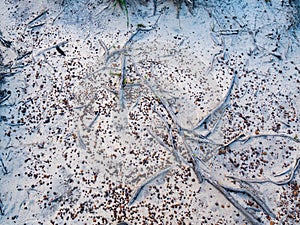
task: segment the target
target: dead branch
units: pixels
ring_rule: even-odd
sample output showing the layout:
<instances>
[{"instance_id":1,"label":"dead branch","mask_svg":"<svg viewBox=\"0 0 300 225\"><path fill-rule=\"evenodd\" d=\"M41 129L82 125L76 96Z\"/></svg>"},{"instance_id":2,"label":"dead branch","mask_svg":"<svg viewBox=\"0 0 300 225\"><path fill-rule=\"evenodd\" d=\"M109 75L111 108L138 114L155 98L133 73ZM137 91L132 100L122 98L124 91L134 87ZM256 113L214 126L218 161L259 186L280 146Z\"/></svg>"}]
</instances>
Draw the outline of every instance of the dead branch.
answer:
<instances>
[{"instance_id":1,"label":"dead branch","mask_svg":"<svg viewBox=\"0 0 300 225\"><path fill-rule=\"evenodd\" d=\"M1 99L0 100L0 104L1 104L7 100L8 100L11 95L12 94L8 94Z\"/></svg>"},{"instance_id":2,"label":"dead branch","mask_svg":"<svg viewBox=\"0 0 300 225\"><path fill-rule=\"evenodd\" d=\"M39 56L45 53L46 52L58 47L62 46L68 43L67 41L62 41L64 42L61 42L50 47L43 50L42 50L35 55L38 56Z\"/></svg>"},{"instance_id":3,"label":"dead branch","mask_svg":"<svg viewBox=\"0 0 300 225\"><path fill-rule=\"evenodd\" d=\"M86 147L86 146L80 134L80 133L79 131L77 135L78 137L79 143L83 150L84 149L85 151Z\"/></svg>"},{"instance_id":4,"label":"dead branch","mask_svg":"<svg viewBox=\"0 0 300 225\"><path fill-rule=\"evenodd\" d=\"M227 177L232 179L237 180L244 182L253 183L257 183L261 184L266 183L271 183L279 186L288 184L294 179L295 173L297 170L299 166L300 162L300 157L296 159L295 164L291 170L291 171L288 178L280 181L275 181L269 178L263 179L243 179L232 176L227 176ZM286 173L282 173L276 176L276 177L284 175Z\"/></svg>"},{"instance_id":5,"label":"dead branch","mask_svg":"<svg viewBox=\"0 0 300 225\"><path fill-rule=\"evenodd\" d=\"M222 145L216 150L218 150L222 148L226 148L236 143L236 142L240 142L244 144L251 140L251 139L262 138L275 137L279 137L286 138L297 143L300 143L300 140L296 137L292 137L286 134L260 134L251 136L247 136L243 134L241 134L236 137L237 138L232 139L229 143Z\"/></svg>"},{"instance_id":6,"label":"dead branch","mask_svg":"<svg viewBox=\"0 0 300 225\"><path fill-rule=\"evenodd\" d=\"M48 9L47 9L43 11L37 16L33 19L27 23L28 26L32 24L36 21L38 20L45 15L46 15L46 13L50 10Z\"/></svg>"},{"instance_id":7,"label":"dead branch","mask_svg":"<svg viewBox=\"0 0 300 225\"><path fill-rule=\"evenodd\" d=\"M0 42L4 47L9 48L11 47L12 42L10 41L5 40L2 36L2 32L0 30Z\"/></svg>"},{"instance_id":8,"label":"dead branch","mask_svg":"<svg viewBox=\"0 0 300 225\"><path fill-rule=\"evenodd\" d=\"M153 137L151 138L154 138L159 144L170 152L172 152L172 151L166 143L165 145L165 142L159 137L155 134L147 127L146 129L148 133Z\"/></svg>"},{"instance_id":9,"label":"dead branch","mask_svg":"<svg viewBox=\"0 0 300 225\"><path fill-rule=\"evenodd\" d=\"M166 110L173 121L177 127L178 131L181 131L181 127L178 122L175 114L171 108L170 107L167 101L158 94L158 93L144 76L141 75L137 67L136 63L132 60L133 61L133 65L136 73L140 78L150 90L159 100L159 101Z\"/></svg>"},{"instance_id":10,"label":"dead branch","mask_svg":"<svg viewBox=\"0 0 300 225\"><path fill-rule=\"evenodd\" d=\"M213 127L209 130L207 134L206 133L204 137L208 137L210 134L214 133L214 132L218 126L220 122L221 122L226 109L229 107L225 105L225 106L222 110L221 115L215 123Z\"/></svg>"},{"instance_id":11,"label":"dead branch","mask_svg":"<svg viewBox=\"0 0 300 225\"><path fill-rule=\"evenodd\" d=\"M125 43L123 48L127 48L129 44L131 44L135 36L136 36L141 32L148 32L154 29L156 29L158 22L160 18L161 14L160 14L156 20L155 23L147 27L142 27L138 26L136 30L131 36Z\"/></svg>"},{"instance_id":12,"label":"dead branch","mask_svg":"<svg viewBox=\"0 0 300 225\"><path fill-rule=\"evenodd\" d=\"M100 115L100 111L98 111L95 117L88 127L88 129L92 129L91 128L94 124Z\"/></svg>"},{"instance_id":13,"label":"dead branch","mask_svg":"<svg viewBox=\"0 0 300 225\"><path fill-rule=\"evenodd\" d=\"M156 14L157 8L157 0L153 0L153 16L157 15Z\"/></svg>"},{"instance_id":14,"label":"dead branch","mask_svg":"<svg viewBox=\"0 0 300 225\"><path fill-rule=\"evenodd\" d=\"M164 124L168 131L170 141L172 145L172 152L174 156L176 161L180 163L181 163L181 158L182 158L178 152L175 145L175 141L173 136L171 127L168 122L167 122L165 118L160 112L155 109L154 108L154 112L157 113L162 120Z\"/></svg>"},{"instance_id":15,"label":"dead branch","mask_svg":"<svg viewBox=\"0 0 300 225\"><path fill-rule=\"evenodd\" d=\"M260 223L257 219L238 203L222 185L220 185L218 181L210 174L209 170L205 164L200 158L195 155L189 145L187 144L183 135L181 135L185 146L188 151L191 158L192 159L193 169L198 179L199 183L201 183L205 180L218 190L230 203L242 213L251 224L255 225L259 225ZM264 204L261 205L266 209L267 209Z\"/></svg>"},{"instance_id":16,"label":"dead branch","mask_svg":"<svg viewBox=\"0 0 300 225\"><path fill-rule=\"evenodd\" d=\"M276 218L276 216L264 202L261 198L257 196L252 192L246 189L242 189L234 188L222 185L222 187L226 189L228 191L232 192L245 194L247 195L255 201L263 210L267 215L273 218Z\"/></svg>"},{"instance_id":17,"label":"dead branch","mask_svg":"<svg viewBox=\"0 0 300 225\"><path fill-rule=\"evenodd\" d=\"M124 99L124 88L126 84L126 57L127 56L123 55L122 65L122 69L120 78L119 89L119 94L120 106L122 110L125 106Z\"/></svg>"},{"instance_id":18,"label":"dead branch","mask_svg":"<svg viewBox=\"0 0 300 225\"><path fill-rule=\"evenodd\" d=\"M100 39L99 38L99 42L101 46L104 50L105 51L104 56L105 54L105 58L106 64L108 62L109 50L104 42Z\"/></svg>"},{"instance_id":19,"label":"dead branch","mask_svg":"<svg viewBox=\"0 0 300 225\"><path fill-rule=\"evenodd\" d=\"M224 98L222 102L214 109L199 122L193 130L199 129L209 118L219 110L223 108L228 104L229 104L229 101L232 90L237 81L237 74L235 73L233 77L230 85L228 89L227 93Z\"/></svg>"},{"instance_id":20,"label":"dead branch","mask_svg":"<svg viewBox=\"0 0 300 225\"><path fill-rule=\"evenodd\" d=\"M233 198L223 186L219 184L219 183L209 172L209 171L204 163L199 157L194 157L196 162L199 167L200 171L201 169L201 174L203 178L203 180L205 180L219 191L231 204L241 212L252 225L259 225L260 223L257 219L244 208L243 207L240 203Z\"/></svg>"},{"instance_id":21,"label":"dead branch","mask_svg":"<svg viewBox=\"0 0 300 225\"><path fill-rule=\"evenodd\" d=\"M125 43L122 48L114 51L110 53L109 54L109 50L104 43L100 41L100 43L104 49L106 53L106 63L108 62L110 58L117 56L118 59L120 55L126 53L128 49L130 44L132 44L135 37L142 32L148 32L154 29L156 29L159 19L161 15L159 15L154 24L149 26L150 27L144 27L138 26L136 30L129 38Z\"/></svg>"},{"instance_id":22,"label":"dead branch","mask_svg":"<svg viewBox=\"0 0 300 225\"><path fill-rule=\"evenodd\" d=\"M2 208L4 208L2 200L0 198L0 215L3 216L4 214L4 209Z\"/></svg>"},{"instance_id":23,"label":"dead branch","mask_svg":"<svg viewBox=\"0 0 300 225\"><path fill-rule=\"evenodd\" d=\"M260 225L261 223L250 213L239 203L228 193L226 189L222 186L215 180L211 178L209 178L205 176L205 180L218 190L233 206L241 212L252 225Z\"/></svg>"},{"instance_id":24,"label":"dead branch","mask_svg":"<svg viewBox=\"0 0 300 225\"><path fill-rule=\"evenodd\" d=\"M179 158L181 158L176 150L177 149L172 148L174 149L170 149L170 147L159 137L155 134L148 128L146 128L147 132L163 147L169 151L169 152L173 154L174 157L176 162L180 163L181 161L181 159Z\"/></svg>"},{"instance_id":25,"label":"dead branch","mask_svg":"<svg viewBox=\"0 0 300 225\"><path fill-rule=\"evenodd\" d=\"M292 137L286 134L260 134L256 135L250 136L245 136L239 140L242 141L244 143L245 143L252 139L261 138L275 137L279 137L286 138L297 143L300 143L300 140L296 137Z\"/></svg>"},{"instance_id":26,"label":"dead branch","mask_svg":"<svg viewBox=\"0 0 300 225\"><path fill-rule=\"evenodd\" d=\"M171 166L161 171L155 175L154 175L145 181L140 185L139 186L136 190L129 202L129 205L132 205L137 199L145 187L151 183L158 178L161 177L165 176L173 166Z\"/></svg>"},{"instance_id":27,"label":"dead branch","mask_svg":"<svg viewBox=\"0 0 300 225\"><path fill-rule=\"evenodd\" d=\"M8 174L8 172L7 168L4 163L2 158L0 154L0 162L2 169L3 174L6 175Z\"/></svg>"},{"instance_id":28,"label":"dead branch","mask_svg":"<svg viewBox=\"0 0 300 225\"><path fill-rule=\"evenodd\" d=\"M184 136L182 135L181 135L184 145L188 152L189 156L191 159L193 167L191 168L195 171L194 172L196 175L199 182L200 183L202 183L204 180L200 166L197 159L196 160L196 156L193 152L191 148L187 143Z\"/></svg>"}]
</instances>

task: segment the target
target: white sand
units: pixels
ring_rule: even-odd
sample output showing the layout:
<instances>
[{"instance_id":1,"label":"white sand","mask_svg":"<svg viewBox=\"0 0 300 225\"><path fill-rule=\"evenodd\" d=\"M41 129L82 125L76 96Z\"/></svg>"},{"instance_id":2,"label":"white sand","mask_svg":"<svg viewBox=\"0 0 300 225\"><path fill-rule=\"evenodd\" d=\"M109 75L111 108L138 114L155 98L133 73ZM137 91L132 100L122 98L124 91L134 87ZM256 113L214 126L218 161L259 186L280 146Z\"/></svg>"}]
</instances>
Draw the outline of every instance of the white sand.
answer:
<instances>
[{"instance_id":1,"label":"white sand","mask_svg":"<svg viewBox=\"0 0 300 225\"><path fill-rule=\"evenodd\" d=\"M8 0L0 2L0 28L2 40L11 41L10 48L0 44L0 73L17 73L2 80L0 100L10 96L0 107L0 224L117 224L122 221L131 224L252 224L272 224L300 224L300 200L299 189L300 127L299 119L300 103L300 57L299 26L297 27L297 8L289 5L288 1L205 1L197 3L193 17L184 3L177 19L176 8L172 2L158 1L156 15L153 15L153 3L139 5L132 1L129 7L129 27L125 16L119 7L114 8L112 3L88 0L66 1L19 1ZM240 184L226 176L231 176L250 181L266 181L262 183ZM195 173L198 167L205 179L200 183ZM233 200L229 202L217 188L225 191ZM238 193L230 191L229 187L244 190ZM238 210L235 203L240 205Z\"/></svg>"}]
</instances>

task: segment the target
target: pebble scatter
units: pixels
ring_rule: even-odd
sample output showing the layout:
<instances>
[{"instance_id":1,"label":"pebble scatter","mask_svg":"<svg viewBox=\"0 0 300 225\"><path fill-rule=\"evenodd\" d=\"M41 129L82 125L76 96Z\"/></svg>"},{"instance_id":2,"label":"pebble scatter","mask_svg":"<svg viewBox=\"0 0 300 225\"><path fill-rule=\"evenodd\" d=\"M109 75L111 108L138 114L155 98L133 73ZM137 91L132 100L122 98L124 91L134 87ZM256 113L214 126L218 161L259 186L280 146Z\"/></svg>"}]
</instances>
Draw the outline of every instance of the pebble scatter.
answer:
<instances>
[{"instance_id":1,"label":"pebble scatter","mask_svg":"<svg viewBox=\"0 0 300 225\"><path fill-rule=\"evenodd\" d=\"M290 1L197 1L193 11L188 0L179 7L171 1L128 3L128 19L118 3L115 7L113 1L68 0L19 2L7 0L0 3L0 206L0 223L7 224L232 224L296 224L300 222L299 173L300 156L299 97L300 90L299 27L299 6Z\"/></svg>"}]
</instances>

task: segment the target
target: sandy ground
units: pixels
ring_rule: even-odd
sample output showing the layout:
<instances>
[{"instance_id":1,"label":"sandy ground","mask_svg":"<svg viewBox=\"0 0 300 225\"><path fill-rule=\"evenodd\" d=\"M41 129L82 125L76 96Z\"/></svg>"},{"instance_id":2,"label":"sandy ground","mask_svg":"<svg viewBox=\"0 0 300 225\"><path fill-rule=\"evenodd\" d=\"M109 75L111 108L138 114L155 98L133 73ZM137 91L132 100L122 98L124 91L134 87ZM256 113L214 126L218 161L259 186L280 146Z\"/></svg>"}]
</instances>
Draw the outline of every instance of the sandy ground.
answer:
<instances>
[{"instance_id":1,"label":"sandy ground","mask_svg":"<svg viewBox=\"0 0 300 225\"><path fill-rule=\"evenodd\" d=\"M124 12L110 2L92 0L56 1L2 0L0 4L0 72L1 76L0 109L0 224L133 224L300 224L299 166L300 160L300 73L300 47L297 8L288 1L260 1L254 0L202 1L196 4L192 15L187 4L183 4L179 12L173 2L157 1L156 8L151 0L148 4L128 4L128 21Z\"/></svg>"}]
</instances>

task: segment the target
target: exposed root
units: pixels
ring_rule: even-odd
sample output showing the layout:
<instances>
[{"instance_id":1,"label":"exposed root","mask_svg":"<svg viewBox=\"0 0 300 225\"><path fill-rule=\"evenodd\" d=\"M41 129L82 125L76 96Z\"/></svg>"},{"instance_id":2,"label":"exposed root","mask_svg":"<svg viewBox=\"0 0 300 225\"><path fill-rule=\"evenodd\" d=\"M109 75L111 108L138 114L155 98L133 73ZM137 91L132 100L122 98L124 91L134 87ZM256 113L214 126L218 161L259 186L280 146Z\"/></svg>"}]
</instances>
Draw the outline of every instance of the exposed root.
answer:
<instances>
[{"instance_id":1,"label":"exposed root","mask_svg":"<svg viewBox=\"0 0 300 225\"><path fill-rule=\"evenodd\" d=\"M127 56L123 55L122 65L122 69L120 78L119 87L119 97L120 105L121 109L124 109L125 105L124 88L126 84L126 57Z\"/></svg>"},{"instance_id":2,"label":"exposed root","mask_svg":"<svg viewBox=\"0 0 300 225\"><path fill-rule=\"evenodd\" d=\"M297 170L299 166L300 162L300 158L297 158L293 167L294 168L291 168L288 178L279 181L275 181L269 178L263 179L243 179L232 176L226 176L229 178L240 181L250 183L259 183L257 184L271 183L279 186L288 184L294 179L295 173ZM283 175L287 173L285 171L284 173L278 174L274 177L278 177Z\"/></svg>"},{"instance_id":3,"label":"exposed root","mask_svg":"<svg viewBox=\"0 0 300 225\"><path fill-rule=\"evenodd\" d=\"M196 130L200 128L212 115L216 113L220 110L223 110L229 103L231 93L235 84L236 84L237 80L237 74L235 73L232 79L231 83L229 87L226 95L221 103L206 116L197 124L193 130Z\"/></svg>"},{"instance_id":4,"label":"exposed root","mask_svg":"<svg viewBox=\"0 0 300 225\"><path fill-rule=\"evenodd\" d=\"M153 182L155 180L159 178L159 177L163 177L168 173L170 169L172 169L173 166L172 166L170 167L169 167L161 171L155 175L154 175L145 181L140 185L139 185L129 202L129 206L130 205L134 204L137 199L146 186Z\"/></svg>"}]
</instances>

